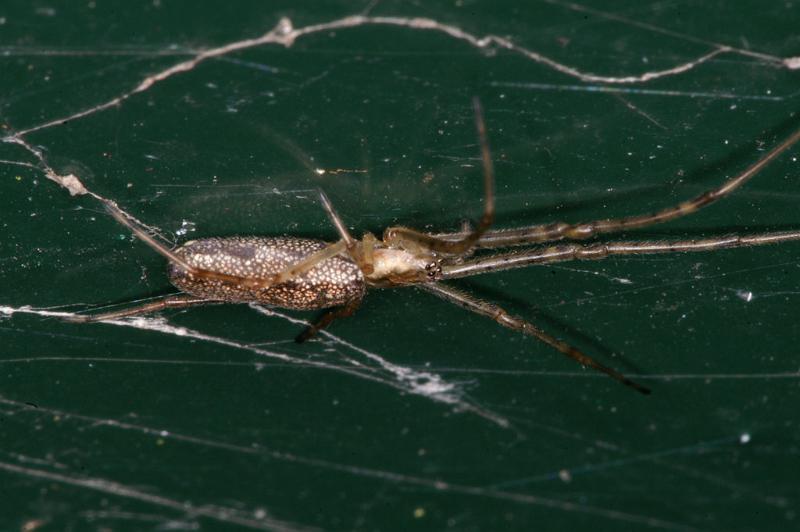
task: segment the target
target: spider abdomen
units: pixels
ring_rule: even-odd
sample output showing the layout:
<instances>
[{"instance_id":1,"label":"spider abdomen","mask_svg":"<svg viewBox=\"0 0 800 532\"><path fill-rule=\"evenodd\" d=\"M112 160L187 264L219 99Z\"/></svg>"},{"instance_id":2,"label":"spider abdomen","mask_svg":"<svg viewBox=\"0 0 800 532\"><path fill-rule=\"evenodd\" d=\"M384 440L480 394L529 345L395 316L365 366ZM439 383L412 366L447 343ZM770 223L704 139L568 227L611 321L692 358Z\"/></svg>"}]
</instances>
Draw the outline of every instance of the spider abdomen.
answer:
<instances>
[{"instance_id":1,"label":"spider abdomen","mask_svg":"<svg viewBox=\"0 0 800 532\"><path fill-rule=\"evenodd\" d=\"M253 287L251 282L270 278L293 266L328 244L322 240L285 237L249 237L212 238L190 241L172 251L201 273L196 275L189 273L181 265L170 264L168 273L171 284L187 293L200 297L229 302L257 302L290 309L318 309L344 305L363 296L365 289L364 277L358 266L346 256L335 256L323 261L289 281L264 287ZM241 278L242 283L202 276L203 270Z\"/></svg>"}]
</instances>

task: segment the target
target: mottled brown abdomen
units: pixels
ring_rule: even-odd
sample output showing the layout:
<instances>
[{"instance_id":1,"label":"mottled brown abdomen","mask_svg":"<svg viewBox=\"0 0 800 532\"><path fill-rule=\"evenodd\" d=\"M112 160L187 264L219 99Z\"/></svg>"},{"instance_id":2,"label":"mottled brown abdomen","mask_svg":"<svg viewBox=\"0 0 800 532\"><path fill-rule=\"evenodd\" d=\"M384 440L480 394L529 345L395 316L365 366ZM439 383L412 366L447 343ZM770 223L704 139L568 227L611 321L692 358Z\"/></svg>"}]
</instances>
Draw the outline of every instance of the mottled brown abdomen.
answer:
<instances>
[{"instance_id":1,"label":"mottled brown abdomen","mask_svg":"<svg viewBox=\"0 0 800 532\"><path fill-rule=\"evenodd\" d=\"M357 265L347 257L336 256L323 261L293 280L265 288L254 288L232 282L189 275L180 265L170 264L168 274L171 283L185 292L200 297L229 302L259 302L274 306L293 309L318 309L343 305L363 296L365 289L364 277ZM328 244L319 240L283 237L228 237L196 240L188 242L173 251L191 266L200 269L248 279L266 279L287 269Z\"/></svg>"}]
</instances>

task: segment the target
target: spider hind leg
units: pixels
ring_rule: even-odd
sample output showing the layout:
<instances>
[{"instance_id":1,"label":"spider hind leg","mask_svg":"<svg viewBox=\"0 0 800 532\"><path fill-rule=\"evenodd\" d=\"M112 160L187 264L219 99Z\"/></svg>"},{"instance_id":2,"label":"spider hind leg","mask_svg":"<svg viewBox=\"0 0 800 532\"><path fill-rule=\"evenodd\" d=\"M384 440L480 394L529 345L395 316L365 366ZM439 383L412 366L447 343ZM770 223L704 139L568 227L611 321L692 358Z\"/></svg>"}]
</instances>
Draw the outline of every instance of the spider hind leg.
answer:
<instances>
[{"instance_id":1,"label":"spider hind leg","mask_svg":"<svg viewBox=\"0 0 800 532\"><path fill-rule=\"evenodd\" d=\"M621 383L634 389L640 393L647 395L651 393L650 389L637 383L615 370L602 364L568 344L552 336L530 323L517 317L511 315L500 307L491 303L477 299L461 291L439 283L430 283L419 286L422 288L449 302L471 311L488 317L505 327L533 337L543 342L584 366L601 372Z\"/></svg>"},{"instance_id":2,"label":"spider hind leg","mask_svg":"<svg viewBox=\"0 0 800 532\"><path fill-rule=\"evenodd\" d=\"M476 128L478 133L483 171L484 181L484 210L481 218L475 228L456 239L442 238L405 227L390 227L385 230L383 238L385 243L404 249L413 249L420 248L430 252L451 256L459 256L468 254L479 240L493 225L495 216L494 179L494 172L482 108L479 100L476 96L473 101Z\"/></svg>"},{"instance_id":3,"label":"spider hind leg","mask_svg":"<svg viewBox=\"0 0 800 532\"><path fill-rule=\"evenodd\" d=\"M356 299L346 305L328 311L324 314L314 323L309 326L295 338L295 343L302 343L316 336L318 332L328 327L331 323L337 319L352 316L359 307L362 300Z\"/></svg>"},{"instance_id":4,"label":"spider hind leg","mask_svg":"<svg viewBox=\"0 0 800 532\"><path fill-rule=\"evenodd\" d=\"M149 314L163 310L173 308L183 308L208 304L223 303L220 301L211 299L201 298L185 294L174 295L166 296L151 302L110 312L95 314L76 314L64 317L65 321L80 323L86 323L119 319Z\"/></svg>"}]
</instances>

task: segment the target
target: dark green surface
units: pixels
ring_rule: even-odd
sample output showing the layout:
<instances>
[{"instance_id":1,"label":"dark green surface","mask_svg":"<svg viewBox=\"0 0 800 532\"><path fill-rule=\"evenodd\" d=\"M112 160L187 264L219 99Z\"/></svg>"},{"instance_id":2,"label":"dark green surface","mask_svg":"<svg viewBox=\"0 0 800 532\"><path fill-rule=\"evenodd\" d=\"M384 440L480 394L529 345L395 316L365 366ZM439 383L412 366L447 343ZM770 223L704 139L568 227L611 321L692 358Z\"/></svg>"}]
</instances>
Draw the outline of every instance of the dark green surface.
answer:
<instances>
[{"instance_id":1,"label":"dark green surface","mask_svg":"<svg viewBox=\"0 0 800 532\"><path fill-rule=\"evenodd\" d=\"M694 530L795 530L798 525L800 330L797 320L800 244L713 253L606 260L480 276L460 283L530 319L654 388L647 398L574 365L549 349L414 289L371 292L357 316L335 324L330 337L299 347L290 342L301 326L241 305L164 313L172 333L103 324L75 325L36 313L0 317L0 530L42 525L44 530L289 529L307 527L330 530L608 530L660 528ZM312 192L322 185L356 233L405 222L426 229L450 229L480 213L480 171L469 98L482 98L498 177L498 224L508 227L557 219L574 221L648 211L694 195L734 174L796 125L798 73L742 53L725 54L684 73L604 91L507 51L487 52L439 32L367 26L306 36L289 48L269 44L207 61L112 108L25 136L59 173L75 173L90 188L178 241L205 236L256 233L335 237ZM315 7L273 2L159 2L4 2L0 7L0 123L9 134L100 105L199 50L261 35L287 15L297 28L361 12L367 2L316 2ZM711 51L699 38L779 57L800 55L800 7L784 2L589 2L629 21L617 21L546 2L378 2L371 14L428 17L479 36L494 33L581 71L617 77L671 68ZM93 199L71 197L36 170L5 163L0 168L0 307L74 311L169 293L162 259L104 214ZM800 227L800 150L794 149L729 200L684 220L626 235L659 238ZM443 399L410 393L399 371L431 372L455 388ZM0 160L36 163L21 147L3 143ZM313 167L352 170L318 176L298 161L305 156ZM491 416L507 418L510 429L491 422Z\"/></svg>"}]
</instances>

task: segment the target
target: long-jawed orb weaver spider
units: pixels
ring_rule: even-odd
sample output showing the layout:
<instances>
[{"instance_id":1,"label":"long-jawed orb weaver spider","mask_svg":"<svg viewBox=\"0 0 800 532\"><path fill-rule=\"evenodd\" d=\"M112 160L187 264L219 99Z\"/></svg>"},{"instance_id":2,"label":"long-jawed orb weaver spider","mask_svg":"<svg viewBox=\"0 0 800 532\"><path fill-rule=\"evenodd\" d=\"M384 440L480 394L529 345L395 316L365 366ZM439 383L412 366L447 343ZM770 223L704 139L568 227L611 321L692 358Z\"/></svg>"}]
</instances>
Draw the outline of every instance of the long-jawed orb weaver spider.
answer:
<instances>
[{"instance_id":1,"label":"long-jawed orb weaver spider","mask_svg":"<svg viewBox=\"0 0 800 532\"><path fill-rule=\"evenodd\" d=\"M484 213L474 228L453 233L429 234L398 226L386 228L381 239L367 232L361 240L353 238L325 194L320 192L322 205L341 238L336 242L290 237L243 237L211 238L189 241L171 251L152 237L113 202L104 200L111 215L157 252L169 260L169 281L183 292L141 305L108 313L74 316L71 320L83 322L118 319L162 310L203 304L257 302L290 309L332 309L296 338L303 342L337 318L352 315L369 287L417 286L466 309L488 317L503 326L534 337L586 367L593 368L642 393L651 393L648 389L525 320L512 315L493 303L483 301L440 281L501 270L573 260L598 260L609 256L714 250L800 240L800 230L746 235L735 235L689 240L626 241L589 243L571 242L483 256L472 256L477 249L497 249L563 241L579 241L603 234L638 228L683 217L728 195L800 140L799 129L738 175L718 187L689 200L651 214L579 223L552 223L507 230L490 230L494 220L494 175L481 107L477 98L473 100L484 174Z\"/></svg>"}]
</instances>

